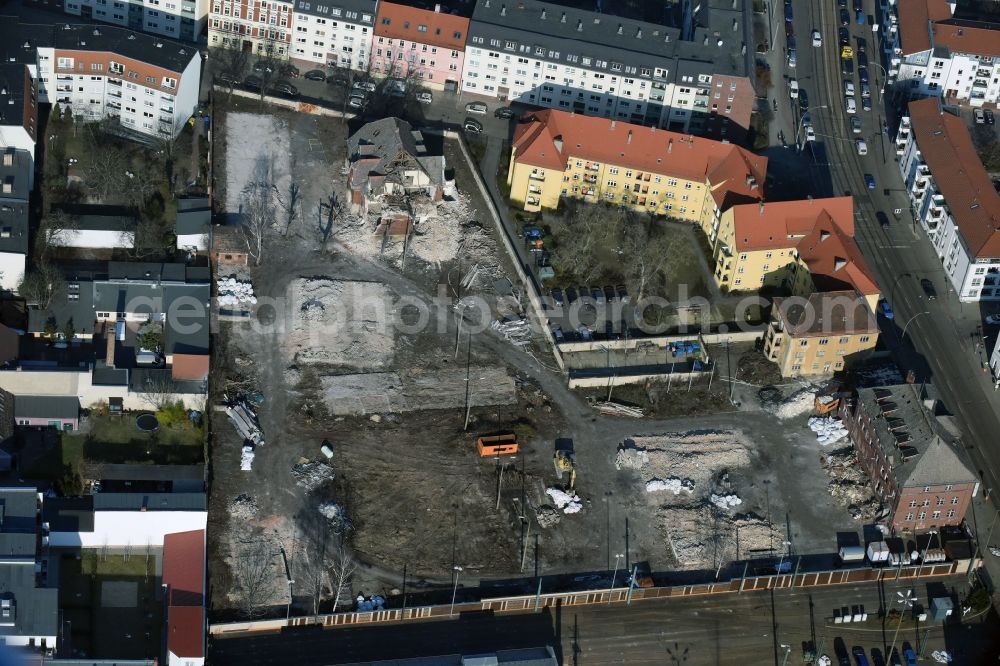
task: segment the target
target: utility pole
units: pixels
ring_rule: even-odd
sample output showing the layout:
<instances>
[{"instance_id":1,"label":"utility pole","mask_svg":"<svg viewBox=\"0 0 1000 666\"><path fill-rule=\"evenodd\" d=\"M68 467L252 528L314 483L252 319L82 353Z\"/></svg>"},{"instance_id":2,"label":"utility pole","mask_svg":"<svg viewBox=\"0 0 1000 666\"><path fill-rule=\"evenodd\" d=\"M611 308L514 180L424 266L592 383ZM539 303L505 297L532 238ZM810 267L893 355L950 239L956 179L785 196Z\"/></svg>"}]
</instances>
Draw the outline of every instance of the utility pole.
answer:
<instances>
[{"instance_id":1,"label":"utility pole","mask_svg":"<svg viewBox=\"0 0 1000 666\"><path fill-rule=\"evenodd\" d=\"M627 597L627 606L630 606L631 603L633 590L634 588L638 565L634 565L633 568L628 590Z\"/></svg>"},{"instance_id":2,"label":"utility pole","mask_svg":"<svg viewBox=\"0 0 1000 666\"><path fill-rule=\"evenodd\" d=\"M503 475L506 464L502 462L500 464L499 477L497 487L496 510L499 510L500 498L501 494L502 484Z\"/></svg>"},{"instance_id":3,"label":"utility pole","mask_svg":"<svg viewBox=\"0 0 1000 666\"><path fill-rule=\"evenodd\" d=\"M463 430L467 431L471 413L471 387L470 380L471 358L471 342L472 336L470 332L468 339L467 352L466 376L465 380L466 384L465 396L466 408L465 420Z\"/></svg>"}]
</instances>

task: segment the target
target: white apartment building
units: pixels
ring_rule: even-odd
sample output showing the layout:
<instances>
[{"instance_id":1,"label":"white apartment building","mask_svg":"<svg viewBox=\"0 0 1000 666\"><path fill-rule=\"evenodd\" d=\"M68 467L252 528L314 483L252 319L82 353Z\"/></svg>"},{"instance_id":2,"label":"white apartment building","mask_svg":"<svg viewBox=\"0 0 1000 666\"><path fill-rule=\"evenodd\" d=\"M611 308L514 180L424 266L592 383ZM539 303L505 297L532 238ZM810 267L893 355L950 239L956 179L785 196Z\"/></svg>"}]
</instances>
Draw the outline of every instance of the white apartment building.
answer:
<instances>
[{"instance_id":1,"label":"white apartment building","mask_svg":"<svg viewBox=\"0 0 1000 666\"><path fill-rule=\"evenodd\" d=\"M212 0L208 24L208 45L214 47L230 47L250 50L256 54L282 59L288 59L291 40L293 15L293 0Z\"/></svg>"},{"instance_id":2,"label":"white apartment building","mask_svg":"<svg viewBox=\"0 0 1000 666\"><path fill-rule=\"evenodd\" d=\"M755 94L747 76L749 66L743 38L743 13L729 2L708 0L687 28L676 28L532 0L479 0L472 17L461 89L465 92L636 123L660 126L676 131L701 131L713 116L747 128ZM725 79L725 91L716 85L721 74Z\"/></svg>"},{"instance_id":3,"label":"white apartment building","mask_svg":"<svg viewBox=\"0 0 1000 666\"><path fill-rule=\"evenodd\" d=\"M988 103L995 104L1000 100L1000 28L994 24L954 20L952 16L955 6L944 0L900 0L895 13L890 12L890 28L898 25L898 31L888 35L888 40L898 60L898 81L907 82L912 96L936 96L977 106Z\"/></svg>"},{"instance_id":4,"label":"white apartment building","mask_svg":"<svg viewBox=\"0 0 1000 666\"><path fill-rule=\"evenodd\" d=\"M296 0L292 22L292 40L290 57L308 67L324 69L328 67L365 70L368 66L376 14L376 0Z\"/></svg>"},{"instance_id":5,"label":"white apartment building","mask_svg":"<svg viewBox=\"0 0 1000 666\"><path fill-rule=\"evenodd\" d=\"M116 116L125 129L153 137L176 137L197 107L200 78L201 56L194 46L110 26L77 25L53 27L51 45L37 47L39 100L72 109L74 116L82 120L97 120Z\"/></svg>"},{"instance_id":6,"label":"white apartment building","mask_svg":"<svg viewBox=\"0 0 1000 666\"><path fill-rule=\"evenodd\" d=\"M896 147L900 170L915 215L941 261L947 279L961 301L1000 300L1000 195L996 191L976 152L963 119L942 111L939 100L933 97L909 103L909 116L902 118L897 136Z\"/></svg>"},{"instance_id":7,"label":"white apartment building","mask_svg":"<svg viewBox=\"0 0 1000 666\"><path fill-rule=\"evenodd\" d=\"M207 23L208 0L64 0L63 9L68 14L167 37L173 39L188 41L198 41Z\"/></svg>"}]
</instances>

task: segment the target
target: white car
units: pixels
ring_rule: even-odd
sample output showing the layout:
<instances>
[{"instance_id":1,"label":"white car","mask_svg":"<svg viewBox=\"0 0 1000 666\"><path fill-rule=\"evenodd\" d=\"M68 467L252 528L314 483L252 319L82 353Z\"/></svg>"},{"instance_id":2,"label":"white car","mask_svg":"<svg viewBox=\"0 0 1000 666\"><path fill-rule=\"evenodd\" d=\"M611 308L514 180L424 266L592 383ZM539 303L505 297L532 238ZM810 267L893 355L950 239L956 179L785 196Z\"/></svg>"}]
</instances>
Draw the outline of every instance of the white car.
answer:
<instances>
[{"instance_id":1,"label":"white car","mask_svg":"<svg viewBox=\"0 0 1000 666\"><path fill-rule=\"evenodd\" d=\"M844 92L845 96L849 97L853 97L855 94L855 87L853 81L844 81Z\"/></svg>"},{"instance_id":2,"label":"white car","mask_svg":"<svg viewBox=\"0 0 1000 666\"><path fill-rule=\"evenodd\" d=\"M845 97L846 111L848 114L852 114L856 113L856 100L852 97Z\"/></svg>"},{"instance_id":3,"label":"white car","mask_svg":"<svg viewBox=\"0 0 1000 666\"><path fill-rule=\"evenodd\" d=\"M866 143L864 139L856 139L855 144L858 155L864 156L868 154L868 148Z\"/></svg>"},{"instance_id":4,"label":"white car","mask_svg":"<svg viewBox=\"0 0 1000 666\"><path fill-rule=\"evenodd\" d=\"M797 99L799 96L799 86L796 79L791 79L789 82L789 94L792 99Z\"/></svg>"},{"instance_id":5,"label":"white car","mask_svg":"<svg viewBox=\"0 0 1000 666\"><path fill-rule=\"evenodd\" d=\"M816 48L822 47L822 38L821 33L817 30L812 30L812 43L813 47L818 47Z\"/></svg>"},{"instance_id":6,"label":"white car","mask_svg":"<svg viewBox=\"0 0 1000 666\"><path fill-rule=\"evenodd\" d=\"M805 131L805 138L807 142L812 142L816 141L816 134L814 128L811 126L806 126Z\"/></svg>"},{"instance_id":7,"label":"white car","mask_svg":"<svg viewBox=\"0 0 1000 666\"><path fill-rule=\"evenodd\" d=\"M433 100L432 93L427 91L421 91L416 94L416 99L419 103L424 104L431 104Z\"/></svg>"}]
</instances>

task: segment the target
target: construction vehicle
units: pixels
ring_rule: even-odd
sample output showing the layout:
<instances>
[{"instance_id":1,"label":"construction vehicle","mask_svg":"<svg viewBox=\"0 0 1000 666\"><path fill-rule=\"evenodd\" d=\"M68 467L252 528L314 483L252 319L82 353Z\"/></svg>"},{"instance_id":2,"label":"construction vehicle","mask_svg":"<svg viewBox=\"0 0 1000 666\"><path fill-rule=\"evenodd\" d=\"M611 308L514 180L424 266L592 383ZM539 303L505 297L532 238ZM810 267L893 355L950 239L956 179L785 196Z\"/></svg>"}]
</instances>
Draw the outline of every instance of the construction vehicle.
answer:
<instances>
[{"instance_id":1,"label":"construction vehicle","mask_svg":"<svg viewBox=\"0 0 1000 666\"><path fill-rule=\"evenodd\" d=\"M515 455L518 451L518 446L516 434L512 433L505 433L496 435L477 437L476 443L477 451L481 457L494 457L502 455Z\"/></svg>"},{"instance_id":2,"label":"construction vehicle","mask_svg":"<svg viewBox=\"0 0 1000 666\"><path fill-rule=\"evenodd\" d=\"M553 460L555 470L557 475L561 480L564 473L568 472L569 475L568 482L565 487L567 491L575 489L576 472L575 465L575 456L571 449L557 448L554 453Z\"/></svg>"}]
</instances>

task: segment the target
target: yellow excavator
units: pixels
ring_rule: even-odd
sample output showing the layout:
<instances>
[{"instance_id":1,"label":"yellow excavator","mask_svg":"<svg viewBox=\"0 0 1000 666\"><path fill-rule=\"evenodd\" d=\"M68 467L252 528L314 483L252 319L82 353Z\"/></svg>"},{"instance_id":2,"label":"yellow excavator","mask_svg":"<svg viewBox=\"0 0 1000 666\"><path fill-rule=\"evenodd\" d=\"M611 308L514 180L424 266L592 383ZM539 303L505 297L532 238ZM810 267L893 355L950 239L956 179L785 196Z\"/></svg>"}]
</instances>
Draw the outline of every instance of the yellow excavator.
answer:
<instances>
[{"instance_id":1,"label":"yellow excavator","mask_svg":"<svg viewBox=\"0 0 1000 666\"><path fill-rule=\"evenodd\" d=\"M568 483L565 488L567 490L574 490L576 478L575 460L575 456L572 451L558 448L554 451L553 461L555 470L557 475L561 480L565 472L569 472L569 478Z\"/></svg>"}]
</instances>

